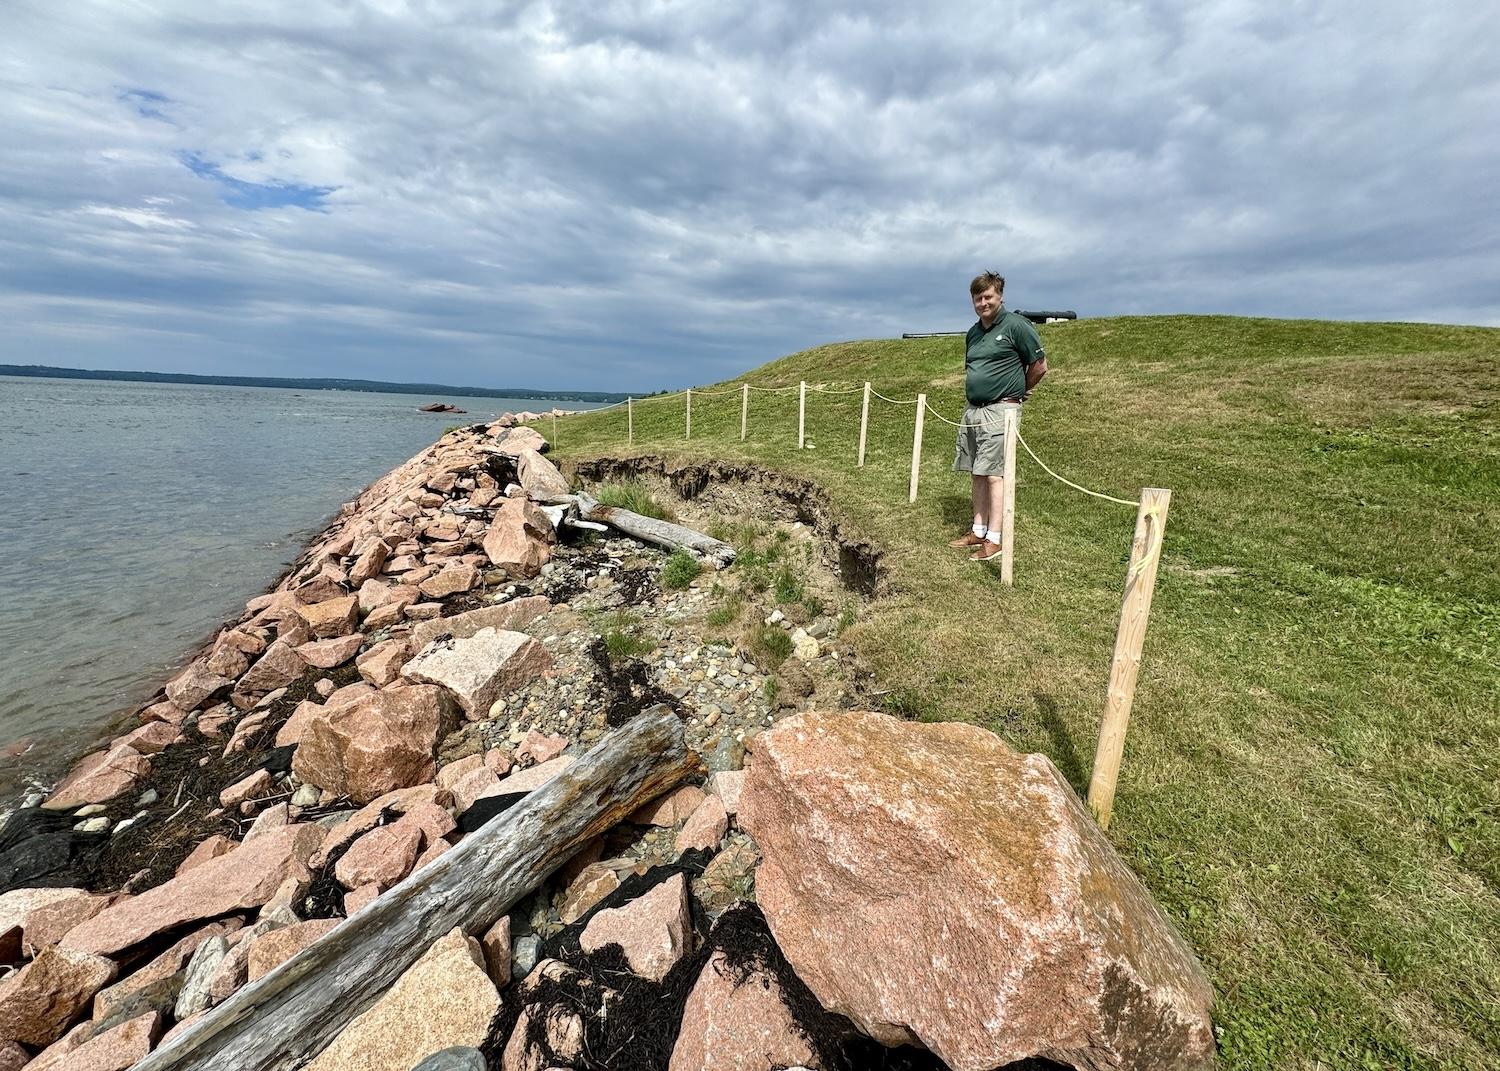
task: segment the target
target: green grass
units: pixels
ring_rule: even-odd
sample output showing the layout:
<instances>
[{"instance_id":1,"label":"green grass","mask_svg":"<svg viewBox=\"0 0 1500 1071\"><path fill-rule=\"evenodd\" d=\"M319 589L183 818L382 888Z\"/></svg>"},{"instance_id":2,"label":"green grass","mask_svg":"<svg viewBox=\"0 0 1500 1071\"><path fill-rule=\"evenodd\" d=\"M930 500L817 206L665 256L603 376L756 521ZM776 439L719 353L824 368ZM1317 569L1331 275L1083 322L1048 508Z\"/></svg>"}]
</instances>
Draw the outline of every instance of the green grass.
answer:
<instances>
[{"instance_id":1,"label":"green grass","mask_svg":"<svg viewBox=\"0 0 1500 1071\"><path fill-rule=\"evenodd\" d=\"M592 490L592 494L603 505L624 509L652 518L669 521L675 519L670 511L659 503L648 488L636 481L622 484L603 484Z\"/></svg>"},{"instance_id":2,"label":"green grass","mask_svg":"<svg viewBox=\"0 0 1500 1071\"><path fill-rule=\"evenodd\" d=\"M599 630L611 659L615 660L641 656L655 649L657 643L644 629L640 619L627 611L614 611L598 618L595 624Z\"/></svg>"},{"instance_id":3,"label":"green grass","mask_svg":"<svg viewBox=\"0 0 1500 1071\"><path fill-rule=\"evenodd\" d=\"M702 563L686 550L676 550L669 556L663 566L660 579L663 587L670 590L679 590L687 588L702 572Z\"/></svg>"},{"instance_id":4,"label":"green grass","mask_svg":"<svg viewBox=\"0 0 1500 1071\"><path fill-rule=\"evenodd\" d=\"M1110 837L1195 947L1214 983L1225 1068L1500 1068L1500 553L1500 331L1470 327L1144 316L1043 326L1052 372L1025 410L1024 438L1057 471L1091 488L1132 500L1143 485L1173 488L1171 512ZM739 442L739 396L694 398L693 440L684 443L680 397L635 406L635 450L687 458L744 458L817 480L853 532L884 545L892 595L864 608L843 634L895 712L984 725L1020 748L1048 754L1080 792L1087 786L1135 511L1086 497L1051 480L1023 452L1018 463L1016 586L943 546L969 523L967 480L951 472L952 429L927 419L918 502L907 504L914 409L873 400L866 467L855 467L860 397L809 394L807 424L815 451L796 451L796 392L752 395L749 441ZM955 338L841 343L786 357L747 374L749 382L858 387L866 378L894 399L926 392L937 410L956 419L961 407L961 341ZM579 457L624 450L623 413L567 418L563 454ZM763 535L746 572L773 583L776 566Z\"/></svg>"},{"instance_id":5,"label":"green grass","mask_svg":"<svg viewBox=\"0 0 1500 1071\"><path fill-rule=\"evenodd\" d=\"M750 655L753 663L765 671L775 671L793 652L793 645L790 635L779 626L767 625L757 621L748 628L741 638L741 644Z\"/></svg>"}]
</instances>

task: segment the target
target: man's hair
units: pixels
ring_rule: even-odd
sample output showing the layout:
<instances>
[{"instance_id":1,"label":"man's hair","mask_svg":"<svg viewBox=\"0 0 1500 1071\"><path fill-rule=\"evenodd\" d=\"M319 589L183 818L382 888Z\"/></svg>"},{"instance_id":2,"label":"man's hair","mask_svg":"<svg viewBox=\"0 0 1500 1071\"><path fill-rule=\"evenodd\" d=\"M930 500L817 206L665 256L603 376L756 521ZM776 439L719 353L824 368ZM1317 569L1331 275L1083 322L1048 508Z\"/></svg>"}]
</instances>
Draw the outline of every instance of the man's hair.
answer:
<instances>
[{"instance_id":1,"label":"man's hair","mask_svg":"<svg viewBox=\"0 0 1500 1071\"><path fill-rule=\"evenodd\" d=\"M993 271L984 271L972 280L970 286L971 296L975 296L992 287L996 290L997 295L1003 295L1005 283L1004 277Z\"/></svg>"}]
</instances>

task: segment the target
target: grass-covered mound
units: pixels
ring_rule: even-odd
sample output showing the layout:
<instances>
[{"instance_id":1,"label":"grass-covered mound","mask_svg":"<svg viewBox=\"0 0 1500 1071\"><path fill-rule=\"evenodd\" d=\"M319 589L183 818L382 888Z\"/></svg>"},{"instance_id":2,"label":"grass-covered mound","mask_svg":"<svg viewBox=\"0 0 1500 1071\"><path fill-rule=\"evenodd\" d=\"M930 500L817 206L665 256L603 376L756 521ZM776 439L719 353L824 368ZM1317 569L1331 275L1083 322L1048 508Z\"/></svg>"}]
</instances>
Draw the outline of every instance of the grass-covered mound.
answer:
<instances>
[{"instance_id":1,"label":"grass-covered mound","mask_svg":"<svg viewBox=\"0 0 1500 1071\"><path fill-rule=\"evenodd\" d=\"M1167 537L1110 837L1183 929L1215 980L1223 1057L1228 1068L1500 1068L1500 395L1500 330L1179 316L1078 321L1041 328L1053 371L1026 408L1022 435L1050 466L1088 487L1133 500L1143 484L1174 489ZM920 499L906 503L914 409L873 401L867 467L855 468L860 395L808 395L808 451L796 451L797 394L752 394L750 441L739 443L739 393L693 399L693 439L685 442L682 398L637 402L634 448L626 448L624 408L560 423L561 457L650 451L688 457L743 457L816 479L848 521L885 546L893 595L876 603L846 632L896 713L982 724L1019 748L1047 753L1082 793L1089 775L1134 519L1134 510L1089 498L1054 482L1023 454L1018 462L1016 586L944 545L969 524L967 478L951 473L952 429L928 418ZM963 400L961 339L845 342L789 356L710 389L799 382L847 390L867 380L894 399L925 391L943 414L957 420Z\"/></svg>"}]
</instances>

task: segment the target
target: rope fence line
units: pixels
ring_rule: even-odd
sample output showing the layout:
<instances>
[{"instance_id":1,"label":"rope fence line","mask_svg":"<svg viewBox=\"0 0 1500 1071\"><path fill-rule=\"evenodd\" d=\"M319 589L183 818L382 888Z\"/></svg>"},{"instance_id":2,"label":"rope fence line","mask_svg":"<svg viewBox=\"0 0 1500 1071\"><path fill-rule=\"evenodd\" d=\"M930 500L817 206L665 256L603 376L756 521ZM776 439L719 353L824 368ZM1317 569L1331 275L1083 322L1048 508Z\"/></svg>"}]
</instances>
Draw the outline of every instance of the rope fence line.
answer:
<instances>
[{"instance_id":1,"label":"rope fence line","mask_svg":"<svg viewBox=\"0 0 1500 1071\"><path fill-rule=\"evenodd\" d=\"M1020 435L1018 407L1003 412L1005 444L1004 474L1001 478L1001 584L1013 585L1016 444L1047 474L1058 482L1087 496L1120 505L1137 507L1137 516L1095 760L1088 793L1088 803L1102 828L1107 829L1111 815L1150 607L1163 546L1171 490L1145 487L1138 502L1092 490L1064 477L1047 465ZM841 396L862 393L857 466L864 467L871 396L897 406L916 405L908 502L916 502L926 413L955 428L995 428L994 422L972 423L951 420L930 405L925 392L906 400L887 397L866 381L861 388L845 390L814 386L813 393ZM708 397L741 396L741 441L747 438L750 393L798 392L798 450L806 448L806 400L809 387L805 381L771 388L744 383L737 389L719 391L687 390L644 398L641 402L685 397L685 437L691 438L693 393ZM626 406L628 441L633 442L633 410L636 399L630 399L577 414L600 413ZM555 441L557 415L552 415Z\"/></svg>"}]
</instances>

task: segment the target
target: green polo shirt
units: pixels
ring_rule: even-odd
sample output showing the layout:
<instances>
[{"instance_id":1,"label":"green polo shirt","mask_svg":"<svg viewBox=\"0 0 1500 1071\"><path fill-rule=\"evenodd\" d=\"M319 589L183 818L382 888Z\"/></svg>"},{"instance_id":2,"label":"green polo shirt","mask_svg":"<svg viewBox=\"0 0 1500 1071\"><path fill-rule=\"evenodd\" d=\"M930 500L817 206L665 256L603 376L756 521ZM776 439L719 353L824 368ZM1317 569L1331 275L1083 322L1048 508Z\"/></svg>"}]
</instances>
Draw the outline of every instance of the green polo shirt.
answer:
<instances>
[{"instance_id":1,"label":"green polo shirt","mask_svg":"<svg viewBox=\"0 0 1500 1071\"><path fill-rule=\"evenodd\" d=\"M965 381L967 403L972 406L988 405L1003 398L1021 398L1025 392L1025 369L1046 356L1036 329L1026 317L1001 307L993 325L986 331L978 321L966 332Z\"/></svg>"}]
</instances>

